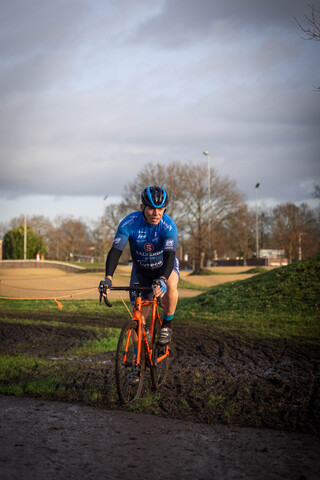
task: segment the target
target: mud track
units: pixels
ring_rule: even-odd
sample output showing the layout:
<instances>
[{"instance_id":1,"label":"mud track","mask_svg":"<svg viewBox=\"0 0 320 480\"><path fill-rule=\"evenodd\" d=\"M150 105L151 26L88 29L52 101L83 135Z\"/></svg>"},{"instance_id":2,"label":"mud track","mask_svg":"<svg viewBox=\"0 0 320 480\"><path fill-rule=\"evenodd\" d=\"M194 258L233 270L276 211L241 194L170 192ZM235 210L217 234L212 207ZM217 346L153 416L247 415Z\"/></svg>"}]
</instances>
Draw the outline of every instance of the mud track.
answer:
<instances>
[{"instance_id":1,"label":"mud track","mask_svg":"<svg viewBox=\"0 0 320 480\"><path fill-rule=\"evenodd\" d=\"M285 340L257 340L218 333L212 328L201 328L183 327L175 325L170 371L167 383L163 386L157 399L157 405L144 406L145 413L156 413L164 417L210 424L223 423L240 426L263 427L279 430L320 434L320 399L319 395L320 369L319 347L302 343L298 344L289 343ZM61 371L73 364L73 372L65 386L65 398L60 395L58 399L89 403L83 392L88 388L101 393L100 406L116 409L121 408L114 397L114 356L112 352L88 358L65 358L65 353L89 340L95 339L97 334L84 328L58 327L47 325L31 325L0 323L0 341L1 351L8 354L31 353L47 359L56 359ZM153 393L147 381L144 394ZM88 319L81 321L87 325L94 322ZM112 326L123 326L120 322L114 321ZM36 377L38 372L29 372Z\"/></svg>"}]
</instances>

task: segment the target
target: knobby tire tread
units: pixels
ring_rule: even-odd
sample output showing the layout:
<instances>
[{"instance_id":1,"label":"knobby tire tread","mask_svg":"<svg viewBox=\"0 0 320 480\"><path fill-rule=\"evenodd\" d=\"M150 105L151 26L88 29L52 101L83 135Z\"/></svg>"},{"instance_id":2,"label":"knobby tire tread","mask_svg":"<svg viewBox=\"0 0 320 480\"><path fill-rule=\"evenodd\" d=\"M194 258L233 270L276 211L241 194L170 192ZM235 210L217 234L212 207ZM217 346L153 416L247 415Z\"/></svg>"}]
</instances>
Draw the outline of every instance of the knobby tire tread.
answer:
<instances>
[{"instance_id":1,"label":"knobby tire tread","mask_svg":"<svg viewBox=\"0 0 320 480\"><path fill-rule=\"evenodd\" d=\"M130 321L122 327L119 337L116 354L115 368L117 389L120 401L123 404L131 403L138 399L141 395L143 387L145 368L145 360L144 345L142 344L141 352L140 373L140 380L138 384L130 389L128 385L128 379L133 368L123 366L123 357L124 347L129 330L131 329L136 331L137 327L137 321ZM129 350L129 363L132 362L133 349L132 334L131 332L131 336Z\"/></svg>"}]
</instances>

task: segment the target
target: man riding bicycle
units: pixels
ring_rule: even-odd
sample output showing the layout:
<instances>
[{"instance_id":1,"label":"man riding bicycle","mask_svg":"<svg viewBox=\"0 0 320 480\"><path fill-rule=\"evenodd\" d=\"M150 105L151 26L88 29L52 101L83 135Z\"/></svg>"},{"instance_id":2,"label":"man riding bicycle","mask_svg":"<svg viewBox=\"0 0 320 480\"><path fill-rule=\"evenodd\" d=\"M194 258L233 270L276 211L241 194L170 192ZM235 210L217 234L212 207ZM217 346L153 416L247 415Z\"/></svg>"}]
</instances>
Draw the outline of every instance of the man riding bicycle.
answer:
<instances>
[{"instance_id":1,"label":"man riding bicycle","mask_svg":"<svg viewBox=\"0 0 320 480\"><path fill-rule=\"evenodd\" d=\"M176 253L178 229L170 216L165 213L169 198L167 192L161 186L148 186L142 191L140 210L132 213L125 217L120 223L113 241L113 245L108 254L106 262L106 278L100 282L100 287L105 287L107 295L112 283L113 275L128 239L133 263L130 284L137 283L145 287L152 287L153 293L156 297L162 297L164 309L163 322L158 343L166 344L170 342L172 338L171 322L174 316L178 299L179 263ZM149 306L143 306L142 315L144 324L149 312ZM134 304L134 294L130 293L130 301Z\"/></svg>"}]
</instances>

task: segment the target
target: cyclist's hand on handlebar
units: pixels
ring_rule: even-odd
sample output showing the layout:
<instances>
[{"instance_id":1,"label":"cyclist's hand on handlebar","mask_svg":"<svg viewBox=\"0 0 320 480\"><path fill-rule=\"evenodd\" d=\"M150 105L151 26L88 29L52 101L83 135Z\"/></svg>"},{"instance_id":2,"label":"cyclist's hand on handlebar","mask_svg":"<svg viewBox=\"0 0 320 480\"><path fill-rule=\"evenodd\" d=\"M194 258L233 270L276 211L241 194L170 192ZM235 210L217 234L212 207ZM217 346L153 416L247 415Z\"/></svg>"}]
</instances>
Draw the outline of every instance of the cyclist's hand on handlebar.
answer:
<instances>
[{"instance_id":1,"label":"cyclist's hand on handlebar","mask_svg":"<svg viewBox=\"0 0 320 480\"><path fill-rule=\"evenodd\" d=\"M154 281L152 285L154 295L157 297L161 297L160 298L164 296L167 290L167 280L163 277Z\"/></svg>"},{"instance_id":2,"label":"cyclist's hand on handlebar","mask_svg":"<svg viewBox=\"0 0 320 480\"><path fill-rule=\"evenodd\" d=\"M112 281L109 277L105 277L105 279L101 281L100 282L98 289L99 291L103 296L108 295L110 289L112 285Z\"/></svg>"},{"instance_id":3,"label":"cyclist's hand on handlebar","mask_svg":"<svg viewBox=\"0 0 320 480\"><path fill-rule=\"evenodd\" d=\"M109 307L111 307L112 306L110 302L108 301L107 296L109 292L112 285L112 281L111 278L107 277L104 280L100 281L99 287L98 288L100 295L100 303L101 305L102 298L103 296L105 304Z\"/></svg>"}]
</instances>

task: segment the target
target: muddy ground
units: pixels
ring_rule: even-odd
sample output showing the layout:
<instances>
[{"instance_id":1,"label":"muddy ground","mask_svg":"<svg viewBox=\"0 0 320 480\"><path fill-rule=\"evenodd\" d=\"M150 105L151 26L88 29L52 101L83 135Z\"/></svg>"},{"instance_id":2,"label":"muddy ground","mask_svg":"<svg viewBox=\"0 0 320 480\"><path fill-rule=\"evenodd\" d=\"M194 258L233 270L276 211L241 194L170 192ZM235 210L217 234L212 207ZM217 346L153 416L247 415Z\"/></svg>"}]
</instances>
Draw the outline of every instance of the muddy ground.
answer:
<instances>
[{"instance_id":1,"label":"muddy ground","mask_svg":"<svg viewBox=\"0 0 320 480\"><path fill-rule=\"evenodd\" d=\"M96 333L83 328L59 327L47 325L25 325L8 321L0 323L0 346L2 354L32 353L53 361L61 376L65 370L63 394L58 383L55 400L72 401L73 405L2 397L0 401L3 416L0 437L2 452L0 457L5 479L22 478L42 478L41 469L45 471L47 478L139 478L146 452L156 454L157 460L147 460L148 471L159 475L163 467L167 478L264 478L269 479L286 478L302 480L316 478L320 464L319 460L320 402L319 396L320 366L319 348L311 345L289 343L284 340L252 340L219 333L213 329L175 326L169 378L155 402L143 405L142 412L157 414L152 416L129 412L117 402L115 391L113 353L91 357L74 358L66 355L69 350L97 337ZM95 319L78 319L76 324L94 325ZM88 397L87 391L102 393L93 403ZM109 320L108 326L121 327L123 321ZM144 393L145 398L152 391L148 381ZM27 375L37 380L36 368ZM80 407L80 404L91 404L99 409ZM68 317L59 316L59 321L72 322ZM136 440L143 441L136 452ZM107 450L109 457L108 462L103 455ZM30 458L30 454L37 459L37 464Z\"/></svg>"},{"instance_id":2,"label":"muddy ground","mask_svg":"<svg viewBox=\"0 0 320 480\"><path fill-rule=\"evenodd\" d=\"M1 420L0 425L0 480L112 480L116 479L137 480L144 478L176 480L319 480L320 439L313 435L229 426L219 424L207 425L136 413L86 407L68 403L48 402L33 399L0 397Z\"/></svg>"},{"instance_id":3,"label":"muddy ground","mask_svg":"<svg viewBox=\"0 0 320 480\"><path fill-rule=\"evenodd\" d=\"M212 424L218 422L242 426L263 427L281 430L319 434L320 430L320 362L319 347L306 344L296 344L281 340L256 340L219 333L212 328L183 327L175 325L169 377L155 403L143 407L145 411L155 412L164 417ZM89 340L95 339L97 334L93 330L45 325L27 325L1 322L0 327L0 345L2 354L31 353L47 359L55 359L60 374L71 369L72 375L64 382L63 394L57 384L57 397L61 400L73 400L90 404L86 391L99 392L98 405L110 408L120 408L115 397L114 362L114 352L103 355L78 357L66 356L67 352ZM121 327L124 321L110 320L105 325ZM146 382L144 397L151 393L150 385ZM78 321L93 325L94 319L82 319ZM37 369L29 374L37 380ZM73 321L65 317L66 322Z\"/></svg>"}]
</instances>

